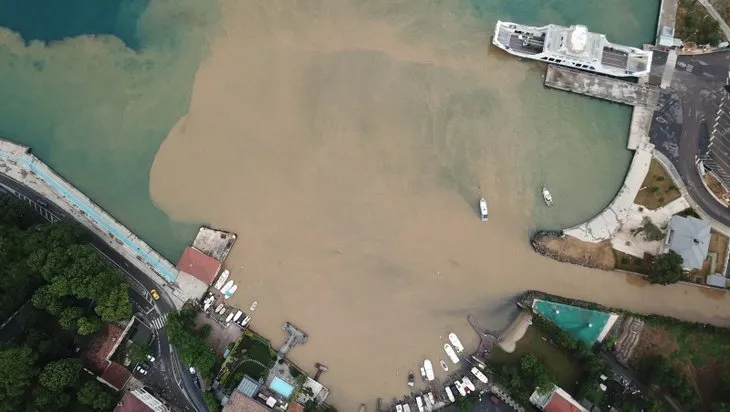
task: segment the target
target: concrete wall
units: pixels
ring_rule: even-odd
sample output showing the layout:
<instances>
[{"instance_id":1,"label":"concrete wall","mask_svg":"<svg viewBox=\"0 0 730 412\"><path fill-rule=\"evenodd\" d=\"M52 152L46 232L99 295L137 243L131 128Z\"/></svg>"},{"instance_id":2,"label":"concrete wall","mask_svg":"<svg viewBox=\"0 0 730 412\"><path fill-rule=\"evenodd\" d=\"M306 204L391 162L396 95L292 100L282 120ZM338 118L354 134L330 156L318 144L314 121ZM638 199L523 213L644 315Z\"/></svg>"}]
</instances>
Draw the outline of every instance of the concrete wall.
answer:
<instances>
[{"instance_id":1,"label":"concrete wall","mask_svg":"<svg viewBox=\"0 0 730 412\"><path fill-rule=\"evenodd\" d=\"M29 148L0 138L0 173L15 180L51 201L91 231L103 239L118 252L160 286L166 288L177 300L174 304L179 307L187 298L186 294L174 284L180 272L173 265L87 197L29 152Z\"/></svg>"},{"instance_id":2,"label":"concrete wall","mask_svg":"<svg viewBox=\"0 0 730 412\"><path fill-rule=\"evenodd\" d=\"M587 242L596 243L609 239L618 231L631 208L650 166L654 145L643 141L637 149L635 153L624 183L616 196L609 206L601 213L587 222L564 230L563 233Z\"/></svg>"}]
</instances>

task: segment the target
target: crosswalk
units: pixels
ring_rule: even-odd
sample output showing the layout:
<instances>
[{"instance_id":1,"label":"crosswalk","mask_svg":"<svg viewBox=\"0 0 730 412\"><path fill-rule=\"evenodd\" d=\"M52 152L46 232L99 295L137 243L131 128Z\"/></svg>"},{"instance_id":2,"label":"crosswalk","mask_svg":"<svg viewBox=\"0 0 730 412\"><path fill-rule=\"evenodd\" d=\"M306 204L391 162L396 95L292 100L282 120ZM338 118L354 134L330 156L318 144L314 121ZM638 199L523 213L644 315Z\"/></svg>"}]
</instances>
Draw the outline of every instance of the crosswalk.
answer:
<instances>
[{"instance_id":1,"label":"crosswalk","mask_svg":"<svg viewBox=\"0 0 730 412\"><path fill-rule=\"evenodd\" d=\"M167 314L164 315L151 320L152 327L156 330L158 330L164 328L167 316Z\"/></svg>"}]
</instances>

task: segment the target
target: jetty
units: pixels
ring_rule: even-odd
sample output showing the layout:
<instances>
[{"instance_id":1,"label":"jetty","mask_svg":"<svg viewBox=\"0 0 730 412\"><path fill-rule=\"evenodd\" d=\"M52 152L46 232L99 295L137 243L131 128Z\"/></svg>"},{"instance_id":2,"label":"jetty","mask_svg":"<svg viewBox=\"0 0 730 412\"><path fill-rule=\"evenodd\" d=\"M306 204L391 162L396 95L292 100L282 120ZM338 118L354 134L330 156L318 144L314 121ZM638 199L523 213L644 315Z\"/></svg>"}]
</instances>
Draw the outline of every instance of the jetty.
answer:
<instances>
[{"instance_id":1,"label":"jetty","mask_svg":"<svg viewBox=\"0 0 730 412\"><path fill-rule=\"evenodd\" d=\"M659 98L659 89L655 86L632 82L553 65L549 65L545 77L544 84L548 87L628 105L655 109Z\"/></svg>"},{"instance_id":2,"label":"jetty","mask_svg":"<svg viewBox=\"0 0 730 412\"><path fill-rule=\"evenodd\" d=\"M304 344L308 339L308 335L303 331L297 328L296 326L289 322L286 322L283 327L283 331L287 332L288 336L286 340L279 350L279 357L284 358L290 349L298 344Z\"/></svg>"},{"instance_id":3,"label":"jetty","mask_svg":"<svg viewBox=\"0 0 730 412\"><path fill-rule=\"evenodd\" d=\"M494 336L485 332L485 330L481 328L478 322L474 316L470 314L467 318L467 320L479 337L480 341L477 349L473 356L487 358L491 357L491 352L493 347L497 340L498 339Z\"/></svg>"}]
</instances>

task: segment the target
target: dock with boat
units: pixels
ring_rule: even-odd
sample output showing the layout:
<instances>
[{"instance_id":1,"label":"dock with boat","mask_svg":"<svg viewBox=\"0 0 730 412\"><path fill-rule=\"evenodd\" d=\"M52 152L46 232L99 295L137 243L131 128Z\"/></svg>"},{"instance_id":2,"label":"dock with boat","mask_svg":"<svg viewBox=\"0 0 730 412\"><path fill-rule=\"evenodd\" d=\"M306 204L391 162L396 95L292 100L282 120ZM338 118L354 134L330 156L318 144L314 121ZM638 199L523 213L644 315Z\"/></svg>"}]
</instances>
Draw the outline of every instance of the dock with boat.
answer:
<instances>
[{"instance_id":1,"label":"dock with boat","mask_svg":"<svg viewBox=\"0 0 730 412\"><path fill-rule=\"evenodd\" d=\"M546 72L544 84L548 87L628 105L649 108L653 110L657 105L660 93L658 87L645 84L635 83L619 79L553 65L549 65Z\"/></svg>"}]
</instances>

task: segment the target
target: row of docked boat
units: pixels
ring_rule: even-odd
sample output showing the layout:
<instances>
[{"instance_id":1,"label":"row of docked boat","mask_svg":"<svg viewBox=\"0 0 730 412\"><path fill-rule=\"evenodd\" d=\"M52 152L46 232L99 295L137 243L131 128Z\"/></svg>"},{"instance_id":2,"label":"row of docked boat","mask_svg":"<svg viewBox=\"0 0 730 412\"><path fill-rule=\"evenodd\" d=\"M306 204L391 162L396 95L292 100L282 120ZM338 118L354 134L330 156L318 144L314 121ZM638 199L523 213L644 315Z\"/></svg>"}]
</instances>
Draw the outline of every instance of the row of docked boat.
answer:
<instances>
[{"instance_id":1,"label":"row of docked boat","mask_svg":"<svg viewBox=\"0 0 730 412\"><path fill-rule=\"evenodd\" d=\"M237 291L238 285L235 284L233 280L227 280L231 272L227 269L222 272L217 281L214 285L215 289L219 290L223 295L225 299L229 299Z\"/></svg>"}]
</instances>

